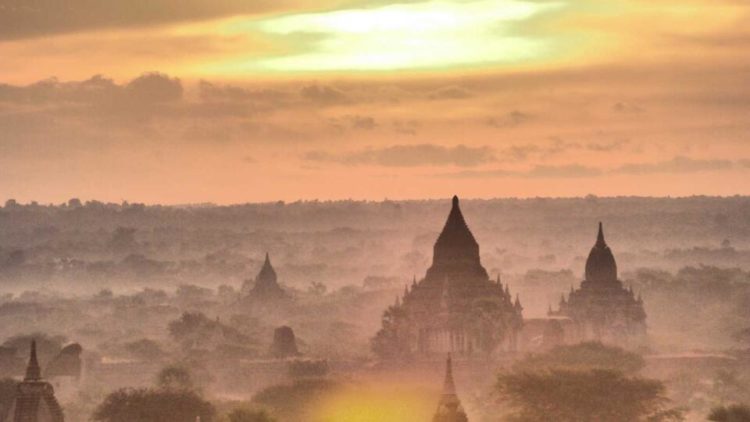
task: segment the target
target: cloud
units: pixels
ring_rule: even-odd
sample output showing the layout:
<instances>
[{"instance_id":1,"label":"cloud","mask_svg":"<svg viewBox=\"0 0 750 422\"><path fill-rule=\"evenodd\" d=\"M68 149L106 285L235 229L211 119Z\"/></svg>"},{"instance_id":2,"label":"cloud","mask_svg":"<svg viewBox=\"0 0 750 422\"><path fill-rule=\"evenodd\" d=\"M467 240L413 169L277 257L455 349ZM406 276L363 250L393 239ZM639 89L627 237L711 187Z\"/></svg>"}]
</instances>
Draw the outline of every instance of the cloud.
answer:
<instances>
[{"instance_id":1,"label":"cloud","mask_svg":"<svg viewBox=\"0 0 750 422\"><path fill-rule=\"evenodd\" d=\"M469 98L473 96L473 94L464 88L456 86L450 86L448 87L443 87L436 90L429 94L429 98L435 100L450 100L465 99Z\"/></svg>"},{"instance_id":2,"label":"cloud","mask_svg":"<svg viewBox=\"0 0 750 422\"><path fill-rule=\"evenodd\" d=\"M333 162L346 165L375 165L387 167L449 166L472 167L488 163L495 160L493 152L489 147L472 147L461 145L451 147L429 144L421 144L417 145L396 145L388 147L347 153L339 155L321 151L311 151L304 156L305 160L316 161Z\"/></svg>"},{"instance_id":3,"label":"cloud","mask_svg":"<svg viewBox=\"0 0 750 422\"><path fill-rule=\"evenodd\" d=\"M300 92L302 97L317 103L327 104L340 103L348 101L347 95L342 91L329 86L322 86L316 84L303 87Z\"/></svg>"},{"instance_id":4,"label":"cloud","mask_svg":"<svg viewBox=\"0 0 750 422\"><path fill-rule=\"evenodd\" d=\"M602 175L603 171L597 168L574 164L568 165L538 165L526 170L491 169L487 170L469 170L441 175L443 176L465 178L510 177L515 178L581 178L594 177Z\"/></svg>"},{"instance_id":5,"label":"cloud","mask_svg":"<svg viewBox=\"0 0 750 422\"><path fill-rule=\"evenodd\" d=\"M713 171L730 169L733 165L732 161L724 159L694 159L682 156L677 156L670 160L653 163L641 163L627 164L613 170L613 173L626 174L641 174L664 173L687 173L707 171Z\"/></svg>"},{"instance_id":6,"label":"cloud","mask_svg":"<svg viewBox=\"0 0 750 422\"><path fill-rule=\"evenodd\" d=\"M152 0L144 1L122 0L93 1L87 0L44 0L36 1L14 0L0 0L0 41L53 34L83 31L103 28L132 27L207 19L233 15L262 13L280 9L290 2L274 0L218 0L209 2L202 0Z\"/></svg>"},{"instance_id":7,"label":"cloud","mask_svg":"<svg viewBox=\"0 0 750 422\"><path fill-rule=\"evenodd\" d=\"M664 173L690 173L708 171L719 171L731 169L736 165L750 167L750 160L740 160L735 163L730 160L710 160L692 159L679 156L670 160L654 163L633 163L609 169L578 164L550 165L537 165L525 170L511 170L502 168L482 170L468 170L446 174L441 176L472 177L507 177L530 178L587 178L608 175L634 175Z\"/></svg>"},{"instance_id":8,"label":"cloud","mask_svg":"<svg viewBox=\"0 0 750 422\"><path fill-rule=\"evenodd\" d=\"M531 115L518 110L513 110L501 118L494 117L490 117L485 121L487 125L497 128L510 128L518 126L526 122L532 118Z\"/></svg>"}]
</instances>

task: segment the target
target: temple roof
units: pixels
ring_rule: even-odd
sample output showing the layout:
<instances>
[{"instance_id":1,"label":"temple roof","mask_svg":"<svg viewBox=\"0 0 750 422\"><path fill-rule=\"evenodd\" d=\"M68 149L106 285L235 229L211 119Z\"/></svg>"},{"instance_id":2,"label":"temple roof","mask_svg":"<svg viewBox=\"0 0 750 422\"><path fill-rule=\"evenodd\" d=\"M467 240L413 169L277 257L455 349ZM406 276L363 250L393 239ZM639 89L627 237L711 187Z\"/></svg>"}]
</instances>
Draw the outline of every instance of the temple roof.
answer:
<instances>
[{"instance_id":1,"label":"temple roof","mask_svg":"<svg viewBox=\"0 0 750 422\"><path fill-rule=\"evenodd\" d=\"M266 252L265 261L260 271L256 277L254 286L251 293L252 295L262 297L280 297L285 296L284 290L280 286L277 281L277 275L270 261L269 254Z\"/></svg>"},{"instance_id":2,"label":"temple roof","mask_svg":"<svg viewBox=\"0 0 750 422\"><path fill-rule=\"evenodd\" d=\"M617 268L614 256L605 241L602 224L600 221L596 244L592 248L588 257L585 268L585 280L594 283L609 283L617 281Z\"/></svg>"},{"instance_id":3,"label":"temple roof","mask_svg":"<svg viewBox=\"0 0 750 422\"><path fill-rule=\"evenodd\" d=\"M479 253L479 246L467 225L459 205L459 198L455 195L452 200L452 207L442 231L438 237L434 247L433 261L432 266L428 272L428 277L435 272L442 276L447 273L473 275L481 275L487 278L487 273L481 265Z\"/></svg>"}]
</instances>

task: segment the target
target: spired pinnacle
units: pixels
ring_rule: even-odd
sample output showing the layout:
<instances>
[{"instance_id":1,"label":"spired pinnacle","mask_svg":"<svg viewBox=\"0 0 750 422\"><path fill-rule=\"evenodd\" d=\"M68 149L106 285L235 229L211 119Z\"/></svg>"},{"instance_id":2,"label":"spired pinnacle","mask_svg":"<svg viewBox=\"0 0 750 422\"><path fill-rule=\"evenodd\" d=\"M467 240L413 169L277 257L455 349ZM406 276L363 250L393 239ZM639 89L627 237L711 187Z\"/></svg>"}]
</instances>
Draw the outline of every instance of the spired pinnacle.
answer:
<instances>
[{"instance_id":1,"label":"spired pinnacle","mask_svg":"<svg viewBox=\"0 0 750 422\"><path fill-rule=\"evenodd\" d=\"M602 222L599 222L599 226L598 231L596 246L602 247L606 246L606 243L604 238Z\"/></svg>"},{"instance_id":2,"label":"spired pinnacle","mask_svg":"<svg viewBox=\"0 0 750 422\"><path fill-rule=\"evenodd\" d=\"M433 254L433 263L427 274L427 279L442 279L445 274L458 274L487 277L486 270L480 265L479 246L467 225L459 205L459 197L453 196L452 207L443 228L434 245Z\"/></svg>"},{"instance_id":3,"label":"spired pinnacle","mask_svg":"<svg viewBox=\"0 0 750 422\"><path fill-rule=\"evenodd\" d=\"M31 343L30 357L24 381L36 381L41 380L41 370L37 359L36 342L34 339Z\"/></svg>"},{"instance_id":4,"label":"spired pinnacle","mask_svg":"<svg viewBox=\"0 0 750 422\"><path fill-rule=\"evenodd\" d=\"M443 395L456 395L455 383L454 382L452 370L452 359L450 354L448 354L446 365L446 370L444 383L443 388Z\"/></svg>"},{"instance_id":5,"label":"spired pinnacle","mask_svg":"<svg viewBox=\"0 0 750 422\"><path fill-rule=\"evenodd\" d=\"M617 269L614 257L604 238L602 223L600 221L599 225L596 243L592 248L585 265L585 280L592 282L609 284L617 282Z\"/></svg>"}]
</instances>

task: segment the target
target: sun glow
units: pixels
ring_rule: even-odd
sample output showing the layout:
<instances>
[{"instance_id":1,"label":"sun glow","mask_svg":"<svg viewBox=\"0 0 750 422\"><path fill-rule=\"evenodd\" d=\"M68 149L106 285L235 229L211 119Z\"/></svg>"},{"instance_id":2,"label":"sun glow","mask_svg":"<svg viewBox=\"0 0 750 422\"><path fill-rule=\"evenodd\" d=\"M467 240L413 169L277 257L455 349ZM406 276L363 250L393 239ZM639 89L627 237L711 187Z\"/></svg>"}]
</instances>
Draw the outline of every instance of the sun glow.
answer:
<instances>
[{"instance_id":1,"label":"sun glow","mask_svg":"<svg viewBox=\"0 0 750 422\"><path fill-rule=\"evenodd\" d=\"M227 34L261 33L288 44L291 51L281 51L277 54L233 65L247 70L298 71L373 70L423 68L444 68L461 65L517 62L543 56L551 46L551 41L535 38L517 30L517 25L547 11L562 8L561 2L538 3L518 0L482 0L465 2L432 1L413 4L399 4L376 8L355 9L271 17L260 20L236 20L229 22L225 28Z\"/></svg>"},{"instance_id":2,"label":"sun glow","mask_svg":"<svg viewBox=\"0 0 750 422\"><path fill-rule=\"evenodd\" d=\"M431 420L437 404L437 395L421 388L414 388L390 386L371 386L365 388L347 389L327 400L320 408L316 420L328 422L403 422L426 421Z\"/></svg>"}]
</instances>

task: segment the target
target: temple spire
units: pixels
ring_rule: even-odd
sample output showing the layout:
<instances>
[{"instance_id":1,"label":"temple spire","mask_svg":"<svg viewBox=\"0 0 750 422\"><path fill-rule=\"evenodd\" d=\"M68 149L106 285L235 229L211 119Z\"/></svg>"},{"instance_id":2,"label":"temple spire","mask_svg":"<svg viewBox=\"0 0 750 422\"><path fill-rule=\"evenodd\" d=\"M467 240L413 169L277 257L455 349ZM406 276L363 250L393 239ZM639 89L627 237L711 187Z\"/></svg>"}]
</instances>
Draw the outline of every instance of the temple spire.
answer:
<instances>
[{"instance_id":1,"label":"temple spire","mask_svg":"<svg viewBox=\"0 0 750 422\"><path fill-rule=\"evenodd\" d=\"M456 395L455 383L454 382L452 368L452 359L449 353L446 363L446 370L444 383L443 388L443 396L450 395Z\"/></svg>"},{"instance_id":2,"label":"temple spire","mask_svg":"<svg viewBox=\"0 0 750 422\"><path fill-rule=\"evenodd\" d=\"M603 232L603 225L601 221L600 220L598 228L598 232L596 246L602 247L607 245L606 244Z\"/></svg>"},{"instance_id":3,"label":"temple spire","mask_svg":"<svg viewBox=\"0 0 750 422\"><path fill-rule=\"evenodd\" d=\"M36 342L34 339L31 343L30 357L25 377L25 381L37 381L41 379L41 370L37 359Z\"/></svg>"}]
</instances>

